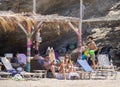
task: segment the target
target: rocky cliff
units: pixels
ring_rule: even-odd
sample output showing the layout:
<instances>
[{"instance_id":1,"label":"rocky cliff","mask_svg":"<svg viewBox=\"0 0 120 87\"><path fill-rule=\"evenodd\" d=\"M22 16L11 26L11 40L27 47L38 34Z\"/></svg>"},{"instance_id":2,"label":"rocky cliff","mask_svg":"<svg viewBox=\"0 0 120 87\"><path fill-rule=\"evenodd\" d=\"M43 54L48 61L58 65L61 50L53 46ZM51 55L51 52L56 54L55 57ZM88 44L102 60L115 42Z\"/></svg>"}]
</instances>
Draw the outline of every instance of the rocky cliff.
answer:
<instances>
[{"instance_id":1,"label":"rocky cliff","mask_svg":"<svg viewBox=\"0 0 120 87\"><path fill-rule=\"evenodd\" d=\"M60 15L67 16L79 17L79 11L80 7L79 4L79 0L36 0L37 2L37 11L38 15L39 13L44 15L45 14L56 14ZM119 0L83 0L83 4L84 12L83 11L84 16L83 19L96 18L100 17L104 17L108 16L110 17L114 16L118 17L120 13L120 7ZM56 49L58 49L65 46L70 43L75 44L77 44L77 37L75 33L71 30L67 31L62 30L64 29L60 29L61 31L61 35L59 35L52 29L45 29L41 31L43 41L40 45L40 52L43 53L45 53L44 52L48 46L52 46ZM119 38L120 30L119 25L111 25L110 27L108 26L102 28L86 27L86 25L83 25L84 37L84 38L90 34L92 34L94 37L98 45L109 43L113 45L114 46L116 46L120 44L120 36ZM3 53L10 52L14 52L18 51L22 52L26 52L26 39L24 36L23 32L18 29L17 31L13 32L5 32L1 31L0 34L0 54L3 55ZM5 10L10 10L14 12L32 12L32 0L0 0L0 10L4 11ZM112 40L114 41L111 41Z\"/></svg>"}]
</instances>

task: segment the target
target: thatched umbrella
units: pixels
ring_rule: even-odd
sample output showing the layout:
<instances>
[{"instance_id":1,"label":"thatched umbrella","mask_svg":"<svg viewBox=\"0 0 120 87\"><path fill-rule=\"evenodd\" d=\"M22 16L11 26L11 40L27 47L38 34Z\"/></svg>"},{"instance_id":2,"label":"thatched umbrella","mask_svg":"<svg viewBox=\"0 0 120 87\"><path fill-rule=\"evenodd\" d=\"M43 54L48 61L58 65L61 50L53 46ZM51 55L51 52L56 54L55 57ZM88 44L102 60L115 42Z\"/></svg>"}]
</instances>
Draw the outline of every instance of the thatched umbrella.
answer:
<instances>
[{"instance_id":1,"label":"thatched umbrella","mask_svg":"<svg viewBox=\"0 0 120 87\"><path fill-rule=\"evenodd\" d=\"M27 60L28 64L27 62L27 71L30 71L30 65L31 49L31 39L34 34L40 29L45 26L49 27L52 26L61 25L66 26L65 29L69 28L67 27L69 26L75 30L76 32L77 27L74 27L75 24L75 26L78 25L79 21L79 19L74 17L75 18L71 17L67 17L55 15L48 15L44 16L40 15L34 15L30 13L16 14L15 14L12 12L8 13L10 12L0 12L0 26L2 26L5 31L10 30L8 31L13 31L19 27L23 30L26 35L27 39L27 58L28 56Z\"/></svg>"},{"instance_id":2,"label":"thatched umbrella","mask_svg":"<svg viewBox=\"0 0 120 87\"><path fill-rule=\"evenodd\" d=\"M27 39L27 57L28 55L27 62L28 60L28 65L30 68L30 57L31 55L30 56L31 52L30 54L31 49L30 51L31 46L30 48L31 43L30 39L31 40L32 33L31 35L32 32L31 29L34 29L35 25L36 27L37 21L36 20L29 17L21 14L17 14L5 12L2 12L2 14L0 14L0 24L2 28L3 26L4 31L10 30L8 31L13 31L19 27L23 30L26 35ZM30 69L27 70L29 71Z\"/></svg>"}]
</instances>

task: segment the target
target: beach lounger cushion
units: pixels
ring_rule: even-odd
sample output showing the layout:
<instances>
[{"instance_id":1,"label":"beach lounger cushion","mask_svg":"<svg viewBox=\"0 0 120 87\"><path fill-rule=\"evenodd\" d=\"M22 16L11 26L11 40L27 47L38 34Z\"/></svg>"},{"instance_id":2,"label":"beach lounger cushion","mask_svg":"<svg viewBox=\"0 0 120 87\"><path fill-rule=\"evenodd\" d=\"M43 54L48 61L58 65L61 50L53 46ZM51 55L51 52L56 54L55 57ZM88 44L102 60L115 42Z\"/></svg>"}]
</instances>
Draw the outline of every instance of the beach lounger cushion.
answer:
<instances>
[{"instance_id":1,"label":"beach lounger cushion","mask_svg":"<svg viewBox=\"0 0 120 87\"><path fill-rule=\"evenodd\" d=\"M94 71L90 65L88 64L86 60L82 60L80 59L76 61L82 66L82 68L87 72L93 72Z\"/></svg>"}]
</instances>

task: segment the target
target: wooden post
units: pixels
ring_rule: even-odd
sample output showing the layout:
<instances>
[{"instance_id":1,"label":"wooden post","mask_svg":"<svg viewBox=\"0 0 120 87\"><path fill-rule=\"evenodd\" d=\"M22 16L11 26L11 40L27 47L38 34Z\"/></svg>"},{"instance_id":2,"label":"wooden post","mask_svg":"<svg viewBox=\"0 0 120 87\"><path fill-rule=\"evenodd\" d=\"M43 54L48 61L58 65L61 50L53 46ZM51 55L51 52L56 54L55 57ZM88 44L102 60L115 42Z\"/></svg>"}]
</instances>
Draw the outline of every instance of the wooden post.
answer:
<instances>
[{"instance_id":1,"label":"wooden post","mask_svg":"<svg viewBox=\"0 0 120 87\"><path fill-rule=\"evenodd\" d=\"M36 32L40 29L42 24L43 24L44 20L42 19L38 24L35 30L33 31L32 32L32 37L35 33Z\"/></svg>"},{"instance_id":2,"label":"wooden post","mask_svg":"<svg viewBox=\"0 0 120 87\"><path fill-rule=\"evenodd\" d=\"M82 54L82 5L83 1L81 0L80 1L80 18L79 25L78 34L79 32L78 41L78 58L80 58Z\"/></svg>"},{"instance_id":3,"label":"wooden post","mask_svg":"<svg viewBox=\"0 0 120 87\"><path fill-rule=\"evenodd\" d=\"M30 63L31 51L31 28L30 28L28 24L27 26L27 32L26 30L20 22L18 22L18 25L23 31L26 35L27 39L27 71L30 72Z\"/></svg>"},{"instance_id":4,"label":"wooden post","mask_svg":"<svg viewBox=\"0 0 120 87\"><path fill-rule=\"evenodd\" d=\"M82 0L80 0L80 18L79 25L79 29L74 26L71 22L68 22L69 26L74 30L78 37L78 58L80 58L82 53Z\"/></svg>"},{"instance_id":5,"label":"wooden post","mask_svg":"<svg viewBox=\"0 0 120 87\"><path fill-rule=\"evenodd\" d=\"M36 0L33 0L33 14L36 14Z\"/></svg>"},{"instance_id":6,"label":"wooden post","mask_svg":"<svg viewBox=\"0 0 120 87\"><path fill-rule=\"evenodd\" d=\"M27 32L28 30L27 39L27 70L29 73L31 69L30 65L31 57L31 27L30 29L29 25L27 25Z\"/></svg>"},{"instance_id":7,"label":"wooden post","mask_svg":"<svg viewBox=\"0 0 120 87\"><path fill-rule=\"evenodd\" d=\"M27 37L27 71L30 72L30 63L31 51L31 41L30 37Z\"/></svg>"}]
</instances>

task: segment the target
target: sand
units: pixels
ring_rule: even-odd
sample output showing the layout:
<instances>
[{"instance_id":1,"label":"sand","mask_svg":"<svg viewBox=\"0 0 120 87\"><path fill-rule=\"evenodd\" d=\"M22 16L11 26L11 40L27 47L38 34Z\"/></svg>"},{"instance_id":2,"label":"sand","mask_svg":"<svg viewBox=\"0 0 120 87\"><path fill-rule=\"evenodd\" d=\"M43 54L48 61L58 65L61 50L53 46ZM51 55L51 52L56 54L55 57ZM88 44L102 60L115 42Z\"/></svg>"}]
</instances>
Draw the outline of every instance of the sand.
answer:
<instances>
[{"instance_id":1,"label":"sand","mask_svg":"<svg viewBox=\"0 0 120 87\"><path fill-rule=\"evenodd\" d=\"M38 80L36 81L28 80L30 81L21 81L7 80L0 80L0 87L120 87L120 72L118 72L117 79L115 80L64 80L50 79L47 78Z\"/></svg>"}]
</instances>

